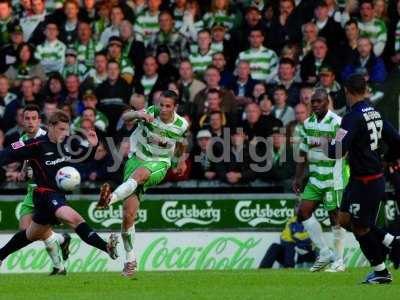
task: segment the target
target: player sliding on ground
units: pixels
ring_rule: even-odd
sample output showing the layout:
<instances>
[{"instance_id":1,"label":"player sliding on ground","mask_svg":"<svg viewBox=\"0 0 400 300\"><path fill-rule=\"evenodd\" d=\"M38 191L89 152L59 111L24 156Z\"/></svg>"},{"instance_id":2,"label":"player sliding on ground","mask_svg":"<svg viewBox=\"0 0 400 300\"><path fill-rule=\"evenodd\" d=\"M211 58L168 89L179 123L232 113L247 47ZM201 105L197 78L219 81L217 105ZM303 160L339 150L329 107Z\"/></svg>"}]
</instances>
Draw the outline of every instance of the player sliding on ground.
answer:
<instances>
[{"instance_id":1,"label":"player sliding on ground","mask_svg":"<svg viewBox=\"0 0 400 300\"><path fill-rule=\"evenodd\" d=\"M399 157L400 151L400 137L390 124L383 120L379 112L374 109L366 97L367 89L367 84L362 75L352 75L345 83L345 91L348 105L351 109L343 118L341 126L332 142L325 141L325 145L321 147L330 158L340 158L347 155L349 161L351 178L345 189L340 210L340 223L344 226L350 225L363 253L373 267L373 271L367 275L363 283L371 284L392 282L392 277L385 264L386 256L385 246L391 248L393 254L398 256L400 239L385 232L375 225L380 204L385 196L385 184L381 154L381 143L385 142L394 156Z\"/></svg>"},{"instance_id":2,"label":"player sliding on ground","mask_svg":"<svg viewBox=\"0 0 400 300\"><path fill-rule=\"evenodd\" d=\"M137 269L137 261L133 250L133 246L135 231L134 223L139 206L141 197L147 188L159 184L164 178L172 163L178 163L176 168L178 173L184 172L186 168L183 155L185 152L184 140L185 140L188 124L186 120L175 112L178 98L176 94L172 91L164 91L161 96L160 106L150 106L144 111L129 111L123 115L123 120L141 120L137 128L130 137L131 147L130 159L126 162L124 170L124 182L112 192L109 184L104 184L101 189L100 194L100 199L97 206L99 208L105 208L119 201L124 201L122 231L122 236L124 248L126 253L124 266L122 275L127 276L132 276Z\"/></svg>"},{"instance_id":3,"label":"player sliding on ground","mask_svg":"<svg viewBox=\"0 0 400 300\"><path fill-rule=\"evenodd\" d=\"M50 275L66 275L66 270L63 261L67 260L69 255L69 246L71 238L69 234L59 234L52 231L49 237L44 241L45 247L53 263L53 269ZM33 197L33 193L36 185L32 179L32 169L30 166L30 162L28 160L24 162L23 168L24 176L30 178L27 187L27 193L23 201L19 207L18 215L19 217L19 230L26 230L29 226L31 224L34 210ZM28 105L24 108L23 115L23 121L24 131L19 140L22 142L26 142L31 139L46 135L46 131L40 127L41 123L40 110L38 106L34 105Z\"/></svg>"},{"instance_id":4,"label":"player sliding on ground","mask_svg":"<svg viewBox=\"0 0 400 300\"><path fill-rule=\"evenodd\" d=\"M317 89L313 95L311 100L312 110L312 115L305 121L301 131L300 158L303 162L297 163L296 172L296 176L293 185L294 192L299 194L304 178L306 165L308 164L309 174L308 182L301 196L302 200L299 207L298 217L309 234L312 241L319 249L319 257L309 271L315 272L319 271L331 264L330 268L326 271L335 272L345 271L345 267L343 259L344 251L344 238L345 230L339 225L338 214L338 208L340 205L343 190L348 180L348 167L344 159L331 159L326 156L321 149L311 147L318 142L322 137L333 138L340 125L341 119L340 117L328 109L329 103L328 95L324 89ZM334 239L334 247L335 253L330 249L323 235L322 229L320 224L313 214L315 210L321 202L328 212L332 226L332 231Z\"/></svg>"},{"instance_id":5,"label":"player sliding on ground","mask_svg":"<svg viewBox=\"0 0 400 300\"><path fill-rule=\"evenodd\" d=\"M58 110L50 117L48 127L48 134L44 136L24 142L20 141L13 144L8 148L0 152L0 166L17 161L31 160L34 181L37 185L34 190L33 195L34 210L32 221L27 229L17 232L6 245L0 249L0 264L10 254L28 245L34 241L48 239L52 233L52 226L61 222L71 227L83 241L109 254L112 259L118 258L116 247L118 238L112 234L107 244L99 235L92 230L81 216L73 209L67 205L64 192L59 189L55 180L57 171L61 168L71 164L71 159L81 160L93 158L98 142L97 134L92 130L85 132L87 140L81 141L68 139L70 118L63 112ZM91 155L86 155L89 149Z\"/></svg>"}]
</instances>

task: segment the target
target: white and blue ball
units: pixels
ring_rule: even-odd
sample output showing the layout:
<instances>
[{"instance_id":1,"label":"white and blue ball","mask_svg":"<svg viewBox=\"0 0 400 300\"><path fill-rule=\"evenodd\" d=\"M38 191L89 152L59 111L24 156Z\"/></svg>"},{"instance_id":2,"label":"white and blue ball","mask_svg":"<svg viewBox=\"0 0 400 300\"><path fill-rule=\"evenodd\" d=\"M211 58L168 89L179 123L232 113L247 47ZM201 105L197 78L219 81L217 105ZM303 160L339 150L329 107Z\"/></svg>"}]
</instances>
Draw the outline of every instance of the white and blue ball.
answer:
<instances>
[{"instance_id":1,"label":"white and blue ball","mask_svg":"<svg viewBox=\"0 0 400 300\"><path fill-rule=\"evenodd\" d=\"M75 190L80 184L81 182L81 178L80 174L76 168L70 166L66 166L58 170L57 174L56 175L56 181L58 188L67 192Z\"/></svg>"}]
</instances>

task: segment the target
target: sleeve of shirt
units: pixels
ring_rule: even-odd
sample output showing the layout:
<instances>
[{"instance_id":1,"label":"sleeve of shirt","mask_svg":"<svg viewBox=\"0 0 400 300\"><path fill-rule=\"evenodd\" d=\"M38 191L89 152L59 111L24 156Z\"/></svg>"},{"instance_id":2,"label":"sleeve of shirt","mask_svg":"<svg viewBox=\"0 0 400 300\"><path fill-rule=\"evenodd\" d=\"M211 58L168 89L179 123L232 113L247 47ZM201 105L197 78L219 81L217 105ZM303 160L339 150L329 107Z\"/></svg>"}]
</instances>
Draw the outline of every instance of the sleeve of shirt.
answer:
<instances>
[{"instance_id":1,"label":"sleeve of shirt","mask_svg":"<svg viewBox=\"0 0 400 300\"><path fill-rule=\"evenodd\" d=\"M359 129L358 119L356 115L350 114L343 117L341 125L339 129L337 130L335 139L330 143L328 145L328 151L327 156L332 159L337 159L341 158L346 155L351 145L351 144Z\"/></svg>"},{"instance_id":2,"label":"sleeve of shirt","mask_svg":"<svg viewBox=\"0 0 400 300\"><path fill-rule=\"evenodd\" d=\"M302 125L299 130L299 135L300 141L299 148L302 152L307 153L309 149L307 142L307 137L305 131L304 125Z\"/></svg>"},{"instance_id":3,"label":"sleeve of shirt","mask_svg":"<svg viewBox=\"0 0 400 300\"><path fill-rule=\"evenodd\" d=\"M6 148L2 151L0 151L0 166L6 165L13 162L20 161L28 160L37 157L40 150L40 141L34 139L27 142L19 141L11 144L11 146Z\"/></svg>"}]
</instances>

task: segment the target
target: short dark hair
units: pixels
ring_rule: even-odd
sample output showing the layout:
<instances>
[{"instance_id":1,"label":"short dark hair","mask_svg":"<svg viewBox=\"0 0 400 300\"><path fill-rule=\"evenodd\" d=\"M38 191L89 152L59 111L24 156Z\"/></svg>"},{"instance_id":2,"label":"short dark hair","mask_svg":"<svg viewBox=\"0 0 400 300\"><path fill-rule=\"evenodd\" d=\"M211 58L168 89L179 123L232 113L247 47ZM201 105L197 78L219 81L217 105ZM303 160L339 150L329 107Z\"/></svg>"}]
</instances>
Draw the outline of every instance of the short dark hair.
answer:
<instances>
[{"instance_id":1,"label":"short dark hair","mask_svg":"<svg viewBox=\"0 0 400 300\"><path fill-rule=\"evenodd\" d=\"M249 36L250 36L252 32L256 31L260 32L263 37L265 37L264 31L263 30L261 26L256 26L252 28L251 28L249 32Z\"/></svg>"},{"instance_id":2,"label":"short dark hair","mask_svg":"<svg viewBox=\"0 0 400 300\"><path fill-rule=\"evenodd\" d=\"M357 20L354 18L351 19L345 23L345 27L347 27L353 24L358 28L359 28Z\"/></svg>"},{"instance_id":3,"label":"short dark hair","mask_svg":"<svg viewBox=\"0 0 400 300\"><path fill-rule=\"evenodd\" d=\"M283 57L285 58L281 58L279 62L279 65L286 64L288 64L292 66L293 68L297 66L296 65L295 61L289 58Z\"/></svg>"},{"instance_id":4,"label":"short dark hair","mask_svg":"<svg viewBox=\"0 0 400 300\"><path fill-rule=\"evenodd\" d=\"M48 120L49 125L56 125L60 122L65 123L70 123L70 119L68 115L63 111L61 110L57 110L50 116L49 121Z\"/></svg>"},{"instance_id":5,"label":"short dark hair","mask_svg":"<svg viewBox=\"0 0 400 300\"><path fill-rule=\"evenodd\" d=\"M286 95L288 95L288 91L285 87L284 85L278 85L274 88L273 93L274 95L275 93L275 92L279 90L284 91Z\"/></svg>"},{"instance_id":6,"label":"short dark hair","mask_svg":"<svg viewBox=\"0 0 400 300\"><path fill-rule=\"evenodd\" d=\"M358 74L353 74L345 81L344 85L346 89L350 94L355 95L364 95L367 89L367 83L365 79L362 75Z\"/></svg>"},{"instance_id":7,"label":"short dark hair","mask_svg":"<svg viewBox=\"0 0 400 300\"><path fill-rule=\"evenodd\" d=\"M218 94L218 96L221 100L222 96L221 91L215 88L212 88L207 91L207 96L210 94Z\"/></svg>"},{"instance_id":8,"label":"short dark hair","mask_svg":"<svg viewBox=\"0 0 400 300\"><path fill-rule=\"evenodd\" d=\"M175 105L178 104L179 97L176 92L175 92L171 90L166 90L161 93L162 98L163 97L173 99Z\"/></svg>"},{"instance_id":9,"label":"short dark hair","mask_svg":"<svg viewBox=\"0 0 400 300\"><path fill-rule=\"evenodd\" d=\"M34 104L29 104L25 106L23 112L25 113L27 111L36 111L38 114L40 118L41 111L39 107L40 106L38 106Z\"/></svg>"},{"instance_id":10,"label":"short dark hair","mask_svg":"<svg viewBox=\"0 0 400 300\"><path fill-rule=\"evenodd\" d=\"M359 5L360 8L363 4L370 4L373 8L374 6L374 1L372 0L362 0L360 4Z\"/></svg>"}]
</instances>

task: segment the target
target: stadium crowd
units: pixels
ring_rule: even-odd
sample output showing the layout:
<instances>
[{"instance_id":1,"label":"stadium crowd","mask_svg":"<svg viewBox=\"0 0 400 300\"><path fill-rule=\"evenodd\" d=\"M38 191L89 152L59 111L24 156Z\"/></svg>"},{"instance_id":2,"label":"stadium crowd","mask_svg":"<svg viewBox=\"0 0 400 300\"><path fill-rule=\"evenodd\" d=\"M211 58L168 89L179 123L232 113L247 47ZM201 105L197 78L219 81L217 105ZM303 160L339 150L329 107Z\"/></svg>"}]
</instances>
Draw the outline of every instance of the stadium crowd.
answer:
<instances>
[{"instance_id":1,"label":"stadium crowd","mask_svg":"<svg viewBox=\"0 0 400 300\"><path fill-rule=\"evenodd\" d=\"M310 101L314 88L324 88L329 93L331 109L341 115L347 110L342 82L353 73L362 74L368 80L371 101L378 104L385 96L383 87L389 76L398 76L400 60L400 1L370 0L276 0L170 0L81 0L0 0L0 149L18 140L23 132L23 109L30 104L37 105L42 113L42 124L45 129L47 119L58 107L71 117L71 127L74 132L94 127L101 138L94 160L79 167L84 181L119 181L120 169L106 169L114 164L116 155L127 157L129 150L129 137L136 128L135 122L122 120L121 115L129 109L140 110L158 103L161 91L171 89L179 95L178 113L189 121L187 171L179 175L171 169L166 180L177 181L190 179L219 180L230 184L247 183L254 180L279 181L292 178L294 174L298 126L309 116L311 109ZM7 182L22 181L21 166L13 164L1 170L0 175ZM270 138L271 147L259 141ZM268 166L261 169L253 168L259 164Z\"/></svg>"}]
</instances>

